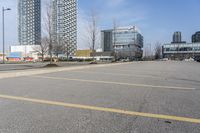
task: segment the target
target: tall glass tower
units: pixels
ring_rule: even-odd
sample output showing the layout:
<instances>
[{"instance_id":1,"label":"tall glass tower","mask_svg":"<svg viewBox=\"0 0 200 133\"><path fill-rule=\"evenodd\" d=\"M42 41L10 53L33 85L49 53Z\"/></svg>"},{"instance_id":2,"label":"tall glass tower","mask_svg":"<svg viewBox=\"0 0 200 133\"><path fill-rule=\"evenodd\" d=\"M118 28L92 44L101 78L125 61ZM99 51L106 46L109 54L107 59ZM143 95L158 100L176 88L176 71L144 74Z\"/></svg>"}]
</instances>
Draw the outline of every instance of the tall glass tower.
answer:
<instances>
[{"instance_id":1,"label":"tall glass tower","mask_svg":"<svg viewBox=\"0 0 200 133\"><path fill-rule=\"evenodd\" d=\"M19 22L18 29L18 34L19 44L22 45L39 45L41 42L41 0L18 0L18 24Z\"/></svg>"},{"instance_id":2,"label":"tall glass tower","mask_svg":"<svg viewBox=\"0 0 200 133\"><path fill-rule=\"evenodd\" d=\"M70 52L68 54L72 56L74 55L77 49L77 0L52 0L53 11L52 15L52 33L54 45L67 45L66 49L69 49L66 51Z\"/></svg>"},{"instance_id":3,"label":"tall glass tower","mask_svg":"<svg viewBox=\"0 0 200 133\"><path fill-rule=\"evenodd\" d=\"M174 32L173 37L173 43L181 43L182 41L182 37L181 32L177 31L178 32Z\"/></svg>"}]
</instances>

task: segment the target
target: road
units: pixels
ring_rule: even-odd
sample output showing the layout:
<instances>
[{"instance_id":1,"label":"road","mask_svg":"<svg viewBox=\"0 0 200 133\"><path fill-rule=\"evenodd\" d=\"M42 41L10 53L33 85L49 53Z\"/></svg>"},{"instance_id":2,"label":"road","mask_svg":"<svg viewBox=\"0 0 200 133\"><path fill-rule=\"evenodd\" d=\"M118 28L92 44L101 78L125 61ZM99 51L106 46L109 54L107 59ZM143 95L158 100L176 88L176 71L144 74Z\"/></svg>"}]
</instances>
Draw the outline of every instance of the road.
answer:
<instances>
[{"instance_id":1,"label":"road","mask_svg":"<svg viewBox=\"0 0 200 133\"><path fill-rule=\"evenodd\" d=\"M10 78L0 79L0 133L25 133L29 132L38 133L125 133L200 133L200 64L193 62L178 62L168 61L166 62L137 62L113 65L106 65L103 67L95 67L79 69L71 71L66 70L64 71Z\"/></svg>"}]
</instances>

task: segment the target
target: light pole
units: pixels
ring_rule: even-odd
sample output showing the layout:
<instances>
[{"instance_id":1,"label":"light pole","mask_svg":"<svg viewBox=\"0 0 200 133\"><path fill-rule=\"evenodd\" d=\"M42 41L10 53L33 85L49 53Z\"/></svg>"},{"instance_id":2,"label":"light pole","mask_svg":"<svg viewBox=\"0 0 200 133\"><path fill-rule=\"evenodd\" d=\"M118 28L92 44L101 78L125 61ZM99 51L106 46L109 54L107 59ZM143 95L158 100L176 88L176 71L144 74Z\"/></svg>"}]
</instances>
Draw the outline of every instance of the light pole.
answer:
<instances>
[{"instance_id":1,"label":"light pole","mask_svg":"<svg viewBox=\"0 0 200 133\"><path fill-rule=\"evenodd\" d=\"M2 34L3 38L2 36L3 40L2 38L3 42L3 64L5 64L5 30L4 17L4 12L12 9L8 8L5 9L3 6L2 8Z\"/></svg>"}]
</instances>

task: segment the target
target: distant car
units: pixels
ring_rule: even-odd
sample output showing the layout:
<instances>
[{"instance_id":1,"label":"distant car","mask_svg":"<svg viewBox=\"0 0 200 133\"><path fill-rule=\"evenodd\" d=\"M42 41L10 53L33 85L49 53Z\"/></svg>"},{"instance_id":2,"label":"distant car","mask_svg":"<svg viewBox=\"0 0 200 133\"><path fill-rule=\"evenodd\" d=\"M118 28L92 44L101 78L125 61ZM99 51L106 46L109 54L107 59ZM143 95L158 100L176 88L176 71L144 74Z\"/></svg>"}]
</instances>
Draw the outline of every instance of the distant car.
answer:
<instances>
[{"instance_id":1,"label":"distant car","mask_svg":"<svg viewBox=\"0 0 200 133\"><path fill-rule=\"evenodd\" d=\"M91 61L93 62L90 62L90 64L99 64L95 61Z\"/></svg>"},{"instance_id":2,"label":"distant car","mask_svg":"<svg viewBox=\"0 0 200 133\"><path fill-rule=\"evenodd\" d=\"M120 59L120 61L125 62L129 62L131 60L127 59Z\"/></svg>"},{"instance_id":3,"label":"distant car","mask_svg":"<svg viewBox=\"0 0 200 133\"><path fill-rule=\"evenodd\" d=\"M194 61L194 59L192 58L188 58L190 59L186 59L183 61L189 61L187 62Z\"/></svg>"},{"instance_id":4,"label":"distant car","mask_svg":"<svg viewBox=\"0 0 200 133\"><path fill-rule=\"evenodd\" d=\"M125 59L120 59L120 61L125 62Z\"/></svg>"},{"instance_id":5,"label":"distant car","mask_svg":"<svg viewBox=\"0 0 200 133\"><path fill-rule=\"evenodd\" d=\"M170 59L166 58L164 58L160 60L164 61L168 61Z\"/></svg>"},{"instance_id":6,"label":"distant car","mask_svg":"<svg viewBox=\"0 0 200 133\"><path fill-rule=\"evenodd\" d=\"M200 56L196 56L194 59L195 61L200 62Z\"/></svg>"}]
</instances>

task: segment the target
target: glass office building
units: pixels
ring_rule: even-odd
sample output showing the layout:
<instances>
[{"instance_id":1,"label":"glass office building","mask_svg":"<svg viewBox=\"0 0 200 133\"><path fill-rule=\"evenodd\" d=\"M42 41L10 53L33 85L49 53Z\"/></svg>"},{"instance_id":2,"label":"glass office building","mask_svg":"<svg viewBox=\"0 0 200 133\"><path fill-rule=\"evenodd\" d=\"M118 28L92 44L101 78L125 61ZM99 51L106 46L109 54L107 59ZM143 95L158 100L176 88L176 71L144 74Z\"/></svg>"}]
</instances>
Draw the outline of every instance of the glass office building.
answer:
<instances>
[{"instance_id":1,"label":"glass office building","mask_svg":"<svg viewBox=\"0 0 200 133\"><path fill-rule=\"evenodd\" d=\"M195 58L200 56L200 42L199 42L196 40L194 40L198 38L198 32L195 32L197 33L192 36L192 39L195 39L191 41L193 42L191 43L182 42L180 39L179 42L174 42L174 39L172 43L166 44L163 45L162 50L163 56L164 58L175 59L183 60L184 59Z\"/></svg>"},{"instance_id":2,"label":"glass office building","mask_svg":"<svg viewBox=\"0 0 200 133\"><path fill-rule=\"evenodd\" d=\"M174 59L178 58L176 59L185 59L192 58L198 56L200 56L200 43L175 43L173 44L164 44L163 47L163 54L164 58Z\"/></svg>"},{"instance_id":3,"label":"glass office building","mask_svg":"<svg viewBox=\"0 0 200 133\"><path fill-rule=\"evenodd\" d=\"M52 15L52 31L53 41L54 45L67 45L67 47L66 47L69 51L69 55L73 56L75 53L77 49L77 0L52 0L53 11Z\"/></svg>"},{"instance_id":4,"label":"glass office building","mask_svg":"<svg viewBox=\"0 0 200 133\"><path fill-rule=\"evenodd\" d=\"M135 59L136 58L142 58L143 50L142 51L143 45L143 36L140 34L138 29L134 26L129 26L131 27L121 27L117 28L114 30L108 30L102 31L101 36L102 34L102 45L103 51L107 51L110 50L114 51L118 58L122 59L123 58Z\"/></svg>"},{"instance_id":5,"label":"glass office building","mask_svg":"<svg viewBox=\"0 0 200 133\"><path fill-rule=\"evenodd\" d=\"M113 32L112 34L113 30L104 30L102 31L101 32L101 46L104 52L108 52L113 51Z\"/></svg>"},{"instance_id":6,"label":"glass office building","mask_svg":"<svg viewBox=\"0 0 200 133\"><path fill-rule=\"evenodd\" d=\"M181 43L182 41L182 37L181 32L177 31L178 32L174 32L173 37L173 42L171 43Z\"/></svg>"},{"instance_id":7,"label":"glass office building","mask_svg":"<svg viewBox=\"0 0 200 133\"><path fill-rule=\"evenodd\" d=\"M196 32L193 36L192 34L192 41L193 43L200 42L200 31Z\"/></svg>"},{"instance_id":8,"label":"glass office building","mask_svg":"<svg viewBox=\"0 0 200 133\"><path fill-rule=\"evenodd\" d=\"M19 44L22 45L40 45L41 41L41 1L39 0L18 0L18 36Z\"/></svg>"}]
</instances>

